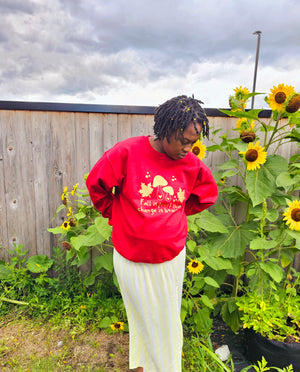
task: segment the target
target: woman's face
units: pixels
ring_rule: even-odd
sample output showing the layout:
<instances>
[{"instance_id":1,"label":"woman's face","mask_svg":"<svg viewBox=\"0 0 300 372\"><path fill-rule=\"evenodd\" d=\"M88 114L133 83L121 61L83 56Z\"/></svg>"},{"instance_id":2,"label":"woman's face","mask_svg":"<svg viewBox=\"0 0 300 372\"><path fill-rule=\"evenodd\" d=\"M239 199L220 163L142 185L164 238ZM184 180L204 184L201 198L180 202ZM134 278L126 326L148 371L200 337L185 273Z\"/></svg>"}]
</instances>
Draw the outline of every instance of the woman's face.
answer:
<instances>
[{"instance_id":1,"label":"woman's face","mask_svg":"<svg viewBox=\"0 0 300 372\"><path fill-rule=\"evenodd\" d=\"M178 132L177 137L175 132L172 134L169 141L165 138L161 141L162 151L163 152L172 159L175 160L183 159L188 153L191 149L193 145L200 137L202 129L202 125L198 123L195 124L198 131L198 134L196 131L193 122L182 132Z\"/></svg>"}]
</instances>

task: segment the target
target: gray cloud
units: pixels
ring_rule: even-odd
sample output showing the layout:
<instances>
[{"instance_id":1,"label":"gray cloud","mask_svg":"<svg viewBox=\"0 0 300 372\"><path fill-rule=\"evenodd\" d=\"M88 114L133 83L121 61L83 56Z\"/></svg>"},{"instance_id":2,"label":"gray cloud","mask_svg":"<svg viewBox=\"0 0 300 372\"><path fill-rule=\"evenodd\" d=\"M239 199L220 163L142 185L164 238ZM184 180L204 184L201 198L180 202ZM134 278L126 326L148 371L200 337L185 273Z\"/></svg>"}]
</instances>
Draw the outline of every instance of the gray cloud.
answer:
<instances>
[{"instance_id":1,"label":"gray cloud","mask_svg":"<svg viewBox=\"0 0 300 372\"><path fill-rule=\"evenodd\" d=\"M119 89L130 89L135 83L138 90L147 86L155 87L166 83L174 88L174 78L177 85L183 87L187 84L199 80L210 85L214 81L239 80L243 70L247 73L240 84L251 81L257 38L252 33L259 28L262 32L261 47L259 64L261 69L271 66L279 70L286 68L294 69L299 58L298 37L300 30L298 19L300 4L297 0L248 0L241 2L233 0L205 2L201 0L180 1L176 0L145 0L141 2L134 0L117 0L110 2L95 0L53 0L49 2L34 0L26 2L14 0L0 0L0 52L2 57L0 61L0 99L6 99L6 96L19 98L36 96L45 100L49 97L76 97L104 96Z\"/></svg>"}]
</instances>

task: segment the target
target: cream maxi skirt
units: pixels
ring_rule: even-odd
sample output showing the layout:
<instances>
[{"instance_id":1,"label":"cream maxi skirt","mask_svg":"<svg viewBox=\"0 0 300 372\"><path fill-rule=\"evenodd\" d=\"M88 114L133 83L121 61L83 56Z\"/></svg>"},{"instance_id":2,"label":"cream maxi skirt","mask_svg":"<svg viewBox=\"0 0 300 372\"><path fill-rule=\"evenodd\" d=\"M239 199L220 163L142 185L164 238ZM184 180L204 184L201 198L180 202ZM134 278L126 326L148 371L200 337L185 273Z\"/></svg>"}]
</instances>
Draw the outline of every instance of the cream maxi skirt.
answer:
<instances>
[{"instance_id":1,"label":"cream maxi skirt","mask_svg":"<svg viewBox=\"0 0 300 372\"><path fill-rule=\"evenodd\" d=\"M143 367L145 372L181 372L181 362L183 338L180 314L183 281L185 266L185 248L180 254L170 261L158 264L136 263L126 259L114 249L114 266L128 317L130 342L129 369Z\"/></svg>"}]
</instances>

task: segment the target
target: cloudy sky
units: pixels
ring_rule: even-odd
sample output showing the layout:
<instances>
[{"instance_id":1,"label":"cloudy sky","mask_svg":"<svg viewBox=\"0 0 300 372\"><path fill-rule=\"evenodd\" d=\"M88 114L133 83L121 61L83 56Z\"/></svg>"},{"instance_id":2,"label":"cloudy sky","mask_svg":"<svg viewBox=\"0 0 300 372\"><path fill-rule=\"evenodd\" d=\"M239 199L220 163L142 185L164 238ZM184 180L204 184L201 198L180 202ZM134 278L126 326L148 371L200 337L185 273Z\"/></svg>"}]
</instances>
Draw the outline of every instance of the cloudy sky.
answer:
<instances>
[{"instance_id":1,"label":"cloudy sky","mask_svg":"<svg viewBox=\"0 0 300 372\"><path fill-rule=\"evenodd\" d=\"M83 103L129 105L157 105L174 96L181 94L194 95L205 103L206 108L228 108L228 97L236 86L246 86L252 91L257 41L256 30L262 30L257 76L256 91L268 93L271 87L280 83L292 85L300 92L300 0L294 0L73 0L0 0L0 100ZM262 98L255 98L255 107L267 107Z\"/></svg>"}]
</instances>

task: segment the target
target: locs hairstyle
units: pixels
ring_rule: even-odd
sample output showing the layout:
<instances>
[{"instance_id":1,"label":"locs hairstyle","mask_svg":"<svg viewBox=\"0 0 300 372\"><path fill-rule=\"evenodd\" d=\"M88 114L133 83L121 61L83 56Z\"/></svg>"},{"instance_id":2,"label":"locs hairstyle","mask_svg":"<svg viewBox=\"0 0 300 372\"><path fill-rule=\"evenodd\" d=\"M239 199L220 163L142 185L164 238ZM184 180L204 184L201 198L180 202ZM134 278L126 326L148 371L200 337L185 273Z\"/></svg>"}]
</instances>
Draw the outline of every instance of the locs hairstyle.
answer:
<instances>
[{"instance_id":1,"label":"locs hairstyle","mask_svg":"<svg viewBox=\"0 0 300 372\"><path fill-rule=\"evenodd\" d=\"M169 141L172 134L174 133L179 135L180 131L184 131L190 123L194 123L195 131L199 134L196 124L196 122L202 125L202 131L203 137L209 137L209 130L208 119L204 111L200 105L203 102L192 97L188 97L183 95L172 98L159 106L155 109L154 126L153 128L156 139L161 140L165 137Z\"/></svg>"}]
</instances>

